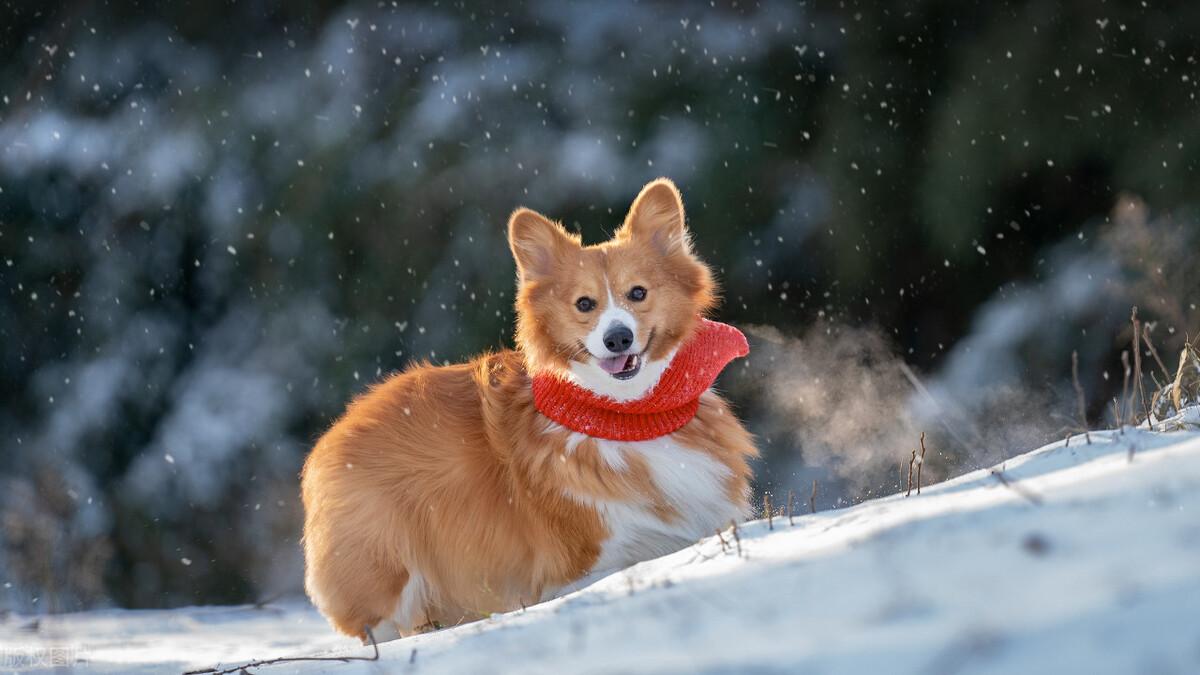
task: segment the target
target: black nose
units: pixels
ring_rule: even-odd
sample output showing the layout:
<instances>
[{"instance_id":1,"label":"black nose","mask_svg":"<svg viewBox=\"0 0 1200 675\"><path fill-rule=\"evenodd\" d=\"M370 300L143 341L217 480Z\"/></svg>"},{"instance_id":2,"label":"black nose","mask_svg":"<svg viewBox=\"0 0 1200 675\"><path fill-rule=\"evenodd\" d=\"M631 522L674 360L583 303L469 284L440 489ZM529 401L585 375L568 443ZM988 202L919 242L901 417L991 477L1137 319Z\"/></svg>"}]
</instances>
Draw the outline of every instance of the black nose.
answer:
<instances>
[{"instance_id":1,"label":"black nose","mask_svg":"<svg viewBox=\"0 0 1200 675\"><path fill-rule=\"evenodd\" d=\"M608 329L605 334L603 340L605 346L610 352L619 353L624 351L630 347L634 339L632 331L627 327L621 324L616 324Z\"/></svg>"}]
</instances>

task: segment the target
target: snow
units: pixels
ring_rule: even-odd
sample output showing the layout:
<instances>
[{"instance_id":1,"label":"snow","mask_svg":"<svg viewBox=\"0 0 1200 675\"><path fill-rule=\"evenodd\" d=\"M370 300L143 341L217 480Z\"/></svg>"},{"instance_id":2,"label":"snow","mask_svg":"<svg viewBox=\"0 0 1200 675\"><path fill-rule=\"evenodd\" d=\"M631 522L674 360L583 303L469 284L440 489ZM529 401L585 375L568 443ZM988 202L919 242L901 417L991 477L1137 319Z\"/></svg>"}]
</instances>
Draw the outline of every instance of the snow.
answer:
<instances>
[{"instance_id":1,"label":"snow","mask_svg":"<svg viewBox=\"0 0 1200 675\"><path fill-rule=\"evenodd\" d=\"M477 623L380 645L382 664L360 662L291 663L261 668L258 672L379 672L382 665L398 672L443 673L484 672L975 672L1196 672L1200 667L1200 516L1200 414L1186 409L1171 433L1132 430L1091 432L1091 445L1080 435L906 496L896 495L789 520L784 516L739 526L741 556L730 530L670 555L623 570L562 598ZM212 607L146 611L114 610L41 617L9 617L0 622L0 672L45 657L51 648L97 672L164 672L238 663L253 659L303 655L371 655L370 649L333 633L311 607L299 600L256 607Z\"/></svg>"}]
</instances>

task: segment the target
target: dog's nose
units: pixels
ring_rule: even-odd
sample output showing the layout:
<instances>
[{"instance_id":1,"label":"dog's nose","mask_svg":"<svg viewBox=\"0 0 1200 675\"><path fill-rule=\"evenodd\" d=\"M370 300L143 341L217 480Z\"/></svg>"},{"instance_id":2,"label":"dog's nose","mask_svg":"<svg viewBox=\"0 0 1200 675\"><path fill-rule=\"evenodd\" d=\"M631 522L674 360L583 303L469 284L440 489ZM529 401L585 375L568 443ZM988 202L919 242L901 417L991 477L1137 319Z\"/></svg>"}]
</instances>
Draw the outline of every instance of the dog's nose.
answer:
<instances>
[{"instance_id":1,"label":"dog's nose","mask_svg":"<svg viewBox=\"0 0 1200 675\"><path fill-rule=\"evenodd\" d=\"M622 324L615 324L606 331L603 340L605 346L610 352L619 353L628 349L633 342L634 337L632 332L629 328Z\"/></svg>"}]
</instances>

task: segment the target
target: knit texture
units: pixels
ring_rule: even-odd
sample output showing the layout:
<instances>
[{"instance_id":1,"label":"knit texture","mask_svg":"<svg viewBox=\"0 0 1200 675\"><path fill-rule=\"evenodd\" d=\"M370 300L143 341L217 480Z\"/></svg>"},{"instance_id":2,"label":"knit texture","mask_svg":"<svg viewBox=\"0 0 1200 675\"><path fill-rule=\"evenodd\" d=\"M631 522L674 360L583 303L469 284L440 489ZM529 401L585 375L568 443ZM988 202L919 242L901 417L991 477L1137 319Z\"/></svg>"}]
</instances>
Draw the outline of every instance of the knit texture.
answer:
<instances>
[{"instance_id":1,"label":"knit texture","mask_svg":"<svg viewBox=\"0 0 1200 675\"><path fill-rule=\"evenodd\" d=\"M712 385L723 368L733 359L745 356L750 352L746 337L735 327L701 318L695 334L682 346L651 392L640 399L622 402L597 394L555 375L541 374L532 377L532 387L535 406L545 416L569 429L592 437L625 441L638 441L654 439L678 431L694 417L699 407L699 396Z\"/></svg>"}]
</instances>

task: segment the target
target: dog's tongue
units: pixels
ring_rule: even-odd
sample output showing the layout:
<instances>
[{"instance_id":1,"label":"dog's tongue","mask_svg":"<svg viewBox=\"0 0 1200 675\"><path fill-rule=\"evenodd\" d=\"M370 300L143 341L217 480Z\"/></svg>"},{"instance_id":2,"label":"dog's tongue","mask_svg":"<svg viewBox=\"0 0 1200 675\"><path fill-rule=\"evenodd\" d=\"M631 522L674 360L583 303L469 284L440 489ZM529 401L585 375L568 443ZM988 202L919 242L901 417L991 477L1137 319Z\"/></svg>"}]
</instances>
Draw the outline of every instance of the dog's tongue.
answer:
<instances>
[{"instance_id":1,"label":"dog's tongue","mask_svg":"<svg viewBox=\"0 0 1200 675\"><path fill-rule=\"evenodd\" d=\"M632 356L628 355L619 356L599 359L599 366L609 374L615 374L623 371L628 360Z\"/></svg>"}]
</instances>

